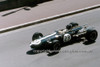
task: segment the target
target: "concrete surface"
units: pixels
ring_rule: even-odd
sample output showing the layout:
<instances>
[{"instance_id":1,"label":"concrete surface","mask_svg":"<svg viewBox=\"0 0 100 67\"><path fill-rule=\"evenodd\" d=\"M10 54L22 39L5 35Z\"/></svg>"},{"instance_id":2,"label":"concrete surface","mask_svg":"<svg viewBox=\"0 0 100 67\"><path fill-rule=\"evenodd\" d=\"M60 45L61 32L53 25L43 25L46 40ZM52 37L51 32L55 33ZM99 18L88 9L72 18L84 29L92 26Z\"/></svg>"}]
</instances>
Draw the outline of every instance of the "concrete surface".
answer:
<instances>
[{"instance_id":1,"label":"concrete surface","mask_svg":"<svg viewBox=\"0 0 100 67\"><path fill-rule=\"evenodd\" d=\"M0 35L0 67L99 67L100 65L100 36L98 36L98 38L95 43L94 43L90 45L84 45L82 42L67 46L62 48L61 51L70 51L64 53L62 52L57 54L57 55L52 56L48 56L46 55L48 54L44 53L33 55L27 55L26 53L29 49L30 51L29 43L31 42L31 38L34 32L39 31L37 32L41 32L45 35L50 34L56 30L63 29L69 23L75 21L73 22L77 22L81 25L87 24L96 28L99 34L100 32L100 9L96 9L91 11L79 14L72 16L67 17L56 20L50 21L46 23L39 24L34 26L32 26L25 28L9 32L1 34ZM81 52L72 52L70 52L74 50L75 51L81 51ZM82 52L83 51L85 51L87 52Z\"/></svg>"},{"instance_id":2,"label":"concrete surface","mask_svg":"<svg viewBox=\"0 0 100 67\"><path fill-rule=\"evenodd\" d=\"M76 10L83 8L89 7L95 5L100 4L100 1L98 0L72 0L74 1L70 0L54 0L52 1L43 3L36 6L32 8L29 8L32 10L24 10L23 7L21 8L16 9L2 12L0 12L0 29L10 27L12 26L21 24L36 20L52 16L67 12L68 12ZM7 16L4 16L5 15Z\"/></svg>"}]
</instances>

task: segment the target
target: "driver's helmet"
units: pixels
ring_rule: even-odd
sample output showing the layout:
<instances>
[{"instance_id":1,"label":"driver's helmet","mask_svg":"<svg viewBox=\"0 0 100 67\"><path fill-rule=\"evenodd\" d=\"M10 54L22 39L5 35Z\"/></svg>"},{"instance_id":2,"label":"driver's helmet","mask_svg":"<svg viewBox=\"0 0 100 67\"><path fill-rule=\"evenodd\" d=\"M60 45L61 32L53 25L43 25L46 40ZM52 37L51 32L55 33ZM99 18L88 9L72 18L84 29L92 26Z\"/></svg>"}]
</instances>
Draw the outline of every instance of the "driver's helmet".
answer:
<instances>
[{"instance_id":1,"label":"driver's helmet","mask_svg":"<svg viewBox=\"0 0 100 67\"><path fill-rule=\"evenodd\" d=\"M66 26L66 30L67 28L68 30L72 28L72 24L70 24Z\"/></svg>"},{"instance_id":2,"label":"driver's helmet","mask_svg":"<svg viewBox=\"0 0 100 67\"><path fill-rule=\"evenodd\" d=\"M73 26L72 27L78 26L78 23L73 22L69 23Z\"/></svg>"}]
</instances>

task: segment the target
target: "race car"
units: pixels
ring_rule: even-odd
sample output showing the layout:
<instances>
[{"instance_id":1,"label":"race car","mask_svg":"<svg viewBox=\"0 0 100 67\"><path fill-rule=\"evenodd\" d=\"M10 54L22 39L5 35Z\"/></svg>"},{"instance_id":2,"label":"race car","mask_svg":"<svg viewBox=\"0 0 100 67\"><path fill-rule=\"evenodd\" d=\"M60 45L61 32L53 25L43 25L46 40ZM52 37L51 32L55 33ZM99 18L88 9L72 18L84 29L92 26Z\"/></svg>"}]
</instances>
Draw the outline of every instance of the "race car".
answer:
<instances>
[{"instance_id":1,"label":"race car","mask_svg":"<svg viewBox=\"0 0 100 67\"><path fill-rule=\"evenodd\" d=\"M31 41L30 46L34 52L34 50L39 50L41 50L39 51L44 50L48 50L46 52L50 53L50 51L55 52L60 52L58 51L62 48L61 47L64 43L71 42L72 42L77 39L82 39L86 40L90 42L92 42L96 40L98 36L98 34L97 30L96 30L92 27L88 27L87 25L79 26L79 24L74 22L72 22L68 24L65 29L59 30L60 31L55 31L55 32L49 35L45 36L43 36L43 34L39 32L34 33L32 37L32 43Z\"/></svg>"}]
</instances>

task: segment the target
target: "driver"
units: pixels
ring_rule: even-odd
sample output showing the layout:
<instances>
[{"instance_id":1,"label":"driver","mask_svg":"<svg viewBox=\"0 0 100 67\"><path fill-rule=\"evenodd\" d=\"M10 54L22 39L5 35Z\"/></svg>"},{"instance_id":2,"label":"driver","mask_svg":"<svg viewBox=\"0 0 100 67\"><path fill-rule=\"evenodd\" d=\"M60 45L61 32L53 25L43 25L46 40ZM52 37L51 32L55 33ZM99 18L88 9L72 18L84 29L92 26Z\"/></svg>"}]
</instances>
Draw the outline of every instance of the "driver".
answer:
<instances>
[{"instance_id":1,"label":"driver","mask_svg":"<svg viewBox=\"0 0 100 67\"><path fill-rule=\"evenodd\" d=\"M64 34L70 30L76 27L78 27L78 23L71 22L71 23L66 26L66 29L63 29L59 31L57 31L58 33L63 35Z\"/></svg>"}]
</instances>

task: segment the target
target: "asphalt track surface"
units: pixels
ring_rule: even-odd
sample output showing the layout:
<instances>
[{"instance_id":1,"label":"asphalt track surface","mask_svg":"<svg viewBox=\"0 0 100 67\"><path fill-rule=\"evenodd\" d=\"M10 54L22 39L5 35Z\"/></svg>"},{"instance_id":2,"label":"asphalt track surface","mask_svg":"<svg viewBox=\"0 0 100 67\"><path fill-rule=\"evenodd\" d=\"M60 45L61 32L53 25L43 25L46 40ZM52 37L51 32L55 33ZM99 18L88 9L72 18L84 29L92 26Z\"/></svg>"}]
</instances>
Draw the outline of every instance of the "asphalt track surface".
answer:
<instances>
[{"instance_id":1,"label":"asphalt track surface","mask_svg":"<svg viewBox=\"0 0 100 67\"><path fill-rule=\"evenodd\" d=\"M87 24L96 28L99 34L100 32L100 9L96 9L94 10L93 10L79 14L72 16L66 17L59 19L40 24L28 27L13 31L1 34L0 35L0 67L99 67L100 65L100 40L100 36L98 36L98 38L95 43L93 43L89 45L84 45L83 42L79 42L72 45L66 46L61 49L62 52L59 53L55 55L51 56L47 56L47 53L43 53L31 55L26 54L27 51L30 50L29 43L31 42L31 38L34 32L38 31L43 33L45 35L53 33L56 30L63 29L69 23L75 21L73 22L77 22L81 25ZM73 51L81 51L79 52L71 52ZM68 52L63 52L63 51L67 51Z\"/></svg>"}]
</instances>

